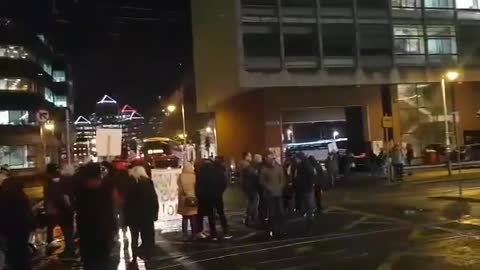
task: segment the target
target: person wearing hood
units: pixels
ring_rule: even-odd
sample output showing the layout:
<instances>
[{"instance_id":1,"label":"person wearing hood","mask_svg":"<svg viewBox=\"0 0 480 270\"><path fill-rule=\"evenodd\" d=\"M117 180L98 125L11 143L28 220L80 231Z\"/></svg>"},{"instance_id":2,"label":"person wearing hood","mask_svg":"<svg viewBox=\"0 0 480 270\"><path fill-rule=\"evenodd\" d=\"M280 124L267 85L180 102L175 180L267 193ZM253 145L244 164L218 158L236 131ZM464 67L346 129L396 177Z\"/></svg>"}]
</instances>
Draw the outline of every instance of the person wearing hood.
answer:
<instances>
[{"instance_id":1,"label":"person wearing hood","mask_svg":"<svg viewBox=\"0 0 480 270\"><path fill-rule=\"evenodd\" d=\"M77 213L76 217L78 234L80 239L80 254L85 270L92 270L109 269L109 258L113 245L113 240L114 236L112 232L115 227L115 221L113 209L113 189L111 185L103 179L101 169L99 163L89 163L80 169L78 176L79 185L75 192Z\"/></svg>"},{"instance_id":2,"label":"person wearing hood","mask_svg":"<svg viewBox=\"0 0 480 270\"><path fill-rule=\"evenodd\" d=\"M158 220L159 206L157 194L156 194L153 182L148 176L146 170L143 166L134 166L129 172L132 180L125 198L125 223L129 226L132 238L131 244L132 246L132 263L135 264L138 256L142 255L146 262L148 262L153 254L153 251L155 243L155 237L154 222ZM138 245L139 236L141 236L142 242L141 249Z\"/></svg>"},{"instance_id":3,"label":"person wearing hood","mask_svg":"<svg viewBox=\"0 0 480 270\"><path fill-rule=\"evenodd\" d=\"M24 192L20 182L12 178L6 178L0 185L0 235L3 235L6 239L6 249L7 247L6 259L12 270L29 270L32 268L31 263L31 255L28 246L28 241L30 233L34 228L34 219L29 200L27 196Z\"/></svg>"},{"instance_id":4,"label":"person wearing hood","mask_svg":"<svg viewBox=\"0 0 480 270\"><path fill-rule=\"evenodd\" d=\"M195 195L195 187L196 179L194 167L191 163L187 162L184 165L182 172L179 177L177 182L178 188L178 214L182 215L182 225L183 239L185 240L189 239L188 232L188 223L190 222L192 237L193 238L197 232L196 223L196 216L198 212L198 201Z\"/></svg>"}]
</instances>

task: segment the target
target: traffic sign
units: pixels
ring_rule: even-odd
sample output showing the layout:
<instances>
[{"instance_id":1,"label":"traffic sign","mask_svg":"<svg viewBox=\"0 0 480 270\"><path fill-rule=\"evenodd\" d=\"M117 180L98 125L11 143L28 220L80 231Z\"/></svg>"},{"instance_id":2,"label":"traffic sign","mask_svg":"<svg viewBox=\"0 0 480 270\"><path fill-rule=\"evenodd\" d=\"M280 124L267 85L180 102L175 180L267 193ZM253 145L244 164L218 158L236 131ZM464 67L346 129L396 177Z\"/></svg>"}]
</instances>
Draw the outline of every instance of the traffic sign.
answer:
<instances>
[{"instance_id":1,"label":"traffic sign","mask_svg":"<svg viewBox=\"0 0 480 270\"><path fill-rule=\"evenodd\" d=\"M49 112L46 110L39 110L36 115L36 118L39 123L44 123L48 121L49 119Z\"/></svg>"},{"instance_id":2,"label":"traffic sign","mask_svg":"<svg viewBox=\"0 0 480 270\"><path fill-rule=\"evenodd\" d=\"M382 119L382 127L385 128L393 128L393 117L389 116L384 116Z\"/></svg>"}]
</instances>

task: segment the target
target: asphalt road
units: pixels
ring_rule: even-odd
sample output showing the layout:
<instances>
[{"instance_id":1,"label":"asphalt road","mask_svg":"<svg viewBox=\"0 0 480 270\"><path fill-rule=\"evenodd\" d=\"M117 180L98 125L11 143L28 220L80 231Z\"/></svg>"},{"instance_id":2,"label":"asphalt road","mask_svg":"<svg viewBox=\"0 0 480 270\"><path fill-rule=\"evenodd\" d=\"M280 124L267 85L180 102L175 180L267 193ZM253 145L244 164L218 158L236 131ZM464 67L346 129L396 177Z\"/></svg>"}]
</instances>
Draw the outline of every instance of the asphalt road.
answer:
<instances>
[{"instance_id":1,"label":"asphalt road","mask_svg":"<svg viewBox=\"0 0 480 270\"><path fill-rule=\"evenodd\" d=\"M357 184L337 189L326 194L327 207L324 213L316 217L313 231L306 232L303 220L299 218L289 220L289 234L285 238L269 240L262 231L247 228L241 224L242 214L239 193L232 191L226 195L229 202L237 201L229 212L230 222L234 239L216 242L185 243L180 240L179 233L158 234L156 255L149 269L191 269L195 270L224 269L232 270L269 269L376 269L383 270L396 269L421 270L432 269L480 269L480 202L480 180L463 182L463 199L459 198L458 183L448 182L423 184L409 183L397 185L369 184ZM128 269L129 254L127 238L120 239L115 253L113 269ZM64 263L51 259L43 269L82 269L74 263ZM139 269L146 269L140 261Z\"/></svg>"}]
</instances>

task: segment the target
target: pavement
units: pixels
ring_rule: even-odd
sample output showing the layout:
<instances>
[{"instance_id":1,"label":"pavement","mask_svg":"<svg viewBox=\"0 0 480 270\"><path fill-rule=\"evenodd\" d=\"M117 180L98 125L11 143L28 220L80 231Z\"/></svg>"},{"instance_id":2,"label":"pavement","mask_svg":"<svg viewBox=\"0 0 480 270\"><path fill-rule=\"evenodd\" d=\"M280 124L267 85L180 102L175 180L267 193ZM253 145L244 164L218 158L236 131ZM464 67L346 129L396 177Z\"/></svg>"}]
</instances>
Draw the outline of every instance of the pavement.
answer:
<instances>
[{"instance_id":1,"label":"pavement","mask_svg":"<svg viewBox=\"0 0 480 270\"><path fill-rule=\"evenodd\" d=\"M140 261L138 269L225 269L233 270L266 269L368 269L377 270L480 269L480 205L477 201L458 198L480 199L480 177L461 181L462 196L459 195L459 180L447 181L411 181L395 184L386 184L380 179L356 180L325 193L325 209L323 213L316 216L313 229L308 232L302 218L289 218L287 236L277 239L269 239L262 230L247 227L242 224L244 199L237 185L232 185L225 195L225 201L228 208L228 216L232 229L233 239L214 242L207 241L197 242L182 242L180 232L157 233L155 257L148 268ZM113 255L111 269L127 270L130 257L128 232L126 235L121 234ZM57 270L82 269L78 262L61 262L53 256L42 260L35 268Z\"/></svg>"}]
</instances>

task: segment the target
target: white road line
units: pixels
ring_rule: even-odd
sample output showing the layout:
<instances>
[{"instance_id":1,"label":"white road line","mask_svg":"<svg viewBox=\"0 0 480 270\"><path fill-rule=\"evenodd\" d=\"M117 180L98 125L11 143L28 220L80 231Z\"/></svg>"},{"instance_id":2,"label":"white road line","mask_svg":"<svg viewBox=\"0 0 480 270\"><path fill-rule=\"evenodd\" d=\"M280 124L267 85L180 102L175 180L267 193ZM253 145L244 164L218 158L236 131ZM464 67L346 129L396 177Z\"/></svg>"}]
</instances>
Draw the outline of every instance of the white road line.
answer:
<instances>
[{"instance_id":1,"label":"white road line","mask_svg":"<svg viewBox=\"0 0 480 270\"><path fill-rule=\"evenodd\" d=\"M343 210L343 211L361 215L364 216L369 216L378 218L395 222L395 224L400 224L404 225L411 224L413 223L409 221L404 219L403 219L392 217L379 214L373 213L357 210L346 208L338 206L331 207L339 210Z\"/></svg>"},{"instance_id":2,"label":"white road line","mask_svg":"<svg viewBox=\"0 0 480 270\"><path fill-rule=\"evenodd\" d=\"M232 239L235 241L240 241L245 240L254 236L257 235L257 232L252 232L250 233L249 233L243 236L236 238Z\"/></svg>"},{"instance_id":3,"label":"white road line","mask_svg":"<svg viewBox=\"0 0 480 270\"><path fill-rule=\"evenodd\" d=\"M300 259L301 258L305 258L305 256L296 256L292 257L279 259L274 259L260 262L257 264L266 264L275 263L284 262L292 260Z\"/></svg>"},{"instance_id":4,"label":"white road line","mask_svg":"<svg viewBox=\"0 0 480 270\"><path fill-rule=\"evenodd\" d=\"M200 263L212 261L250 254L263 252L280 249L302 245L311 244L336 240L352 238L366 236L383 233L399 231L404 230L409 228L407 227L399 227L395 228L367 232L336 236L320 239L306 241L294 243L287 244L279 246L265 248L234 253L203 259L192 261L183 261L175 260L180 262L179 263L160 267L155 268L155 270L170 269L188 265L190 264L194 264L196 265Z\"/></svg>"},{"instance_id":5,"label":"white road line","mask_svg":"<svg viewBox=\"0 0 480 270\"><path fill-rule=\"evenodd\" d=\"M344 226L342 228L343 231L348 231L352 229L358 225L362 224L363 223L372 217L373 216L365 215Z\"/></svg>"}]
</instances>

